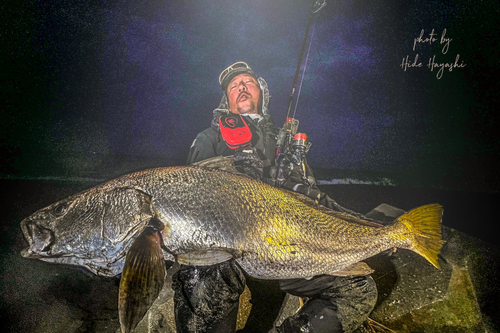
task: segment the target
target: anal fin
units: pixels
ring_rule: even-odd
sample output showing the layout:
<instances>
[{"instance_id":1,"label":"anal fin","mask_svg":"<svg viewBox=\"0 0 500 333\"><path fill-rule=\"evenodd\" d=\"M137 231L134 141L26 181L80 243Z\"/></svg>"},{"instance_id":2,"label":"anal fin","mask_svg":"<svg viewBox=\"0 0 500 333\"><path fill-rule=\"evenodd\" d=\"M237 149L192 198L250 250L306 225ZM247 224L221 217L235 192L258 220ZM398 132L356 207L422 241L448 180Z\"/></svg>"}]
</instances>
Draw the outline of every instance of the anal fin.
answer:
<instances>
[{"instance_id":1,"label":"anal fin","mask_svg":"<svg viewBox=\"0 0 500 333\"><path fill-rule=\"evenodd\" d=\"M217 264L228 260L233 258L233 254L226 250L216 249L212 250L194 251L185 253L177 255L177 262L184 265L197 266L207 266Z\"/></svg>"},{"instance_id":2,"label":"anal fin","mask_svg":"<svg viewBox=\"0 0 500 333\"><path fill-rule=\"evenodd\" d=\"M161 235L159 231L151 227L147 227L140 236L134 240L127 255L120 283L118 308L121 330L124 333L132 332L142 319L158 296L163 286L165 278L166 272L165 264L161 247Z\"/></svg>"},{"instance_id":3,"label":"anal fin","mask_svg":"<svg viewBox=\"0 0 500 333\"><path fill-rule=\"evenodd\" d=\"M350 276L365 276L370 274L374 272L374 270L369 267L366 263L362 262L358 262L345 268L341 270L330 273L328 274L335 276L341 276L345 277Z\"/></svg>"}]
</instances>

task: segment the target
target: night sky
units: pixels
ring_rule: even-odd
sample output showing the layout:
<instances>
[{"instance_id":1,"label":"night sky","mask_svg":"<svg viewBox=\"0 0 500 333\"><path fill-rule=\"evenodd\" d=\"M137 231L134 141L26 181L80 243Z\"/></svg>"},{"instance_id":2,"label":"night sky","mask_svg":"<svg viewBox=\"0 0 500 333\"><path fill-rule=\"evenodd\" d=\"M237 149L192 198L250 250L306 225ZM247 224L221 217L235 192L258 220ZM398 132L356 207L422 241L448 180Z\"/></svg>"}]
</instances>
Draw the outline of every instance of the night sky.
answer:
<instances>
[{"instance_id":1,"label":"night sky","mask_svg":"<svg viewBox=\"0 0 500 333\"><path fill-rule=\"evenodd\" d=\"M272 96L270 111L279 126L283 122L312 1L287 0L141 1L104 1L8 1L1 4L1 34L2 162L0 174L7 178L52 177L109 177L145 167L184 164L191 144L196 134L208 126L222 95L218 82L220 72L235 61L245 61L268 82ZM367 178L379 176L397 180L395 184L438 187L469 191L496 192L500 191L499 170L498 102L500 6L497 1L368 1L327 1L327 6L317 14L311 33L311 45L297 111L301 131L307 133L313 145L309 157L310 166L317 170L331 170L334 178L346 171ZM436 64L450 63L459 66L439 73L439 68L428 69L428 62L433 58ZM435 40L426 42L434 28ZM408 56L406 71L400 64ZM423 30L422 41L414 43Z\"/></svg>"}]
</instances>

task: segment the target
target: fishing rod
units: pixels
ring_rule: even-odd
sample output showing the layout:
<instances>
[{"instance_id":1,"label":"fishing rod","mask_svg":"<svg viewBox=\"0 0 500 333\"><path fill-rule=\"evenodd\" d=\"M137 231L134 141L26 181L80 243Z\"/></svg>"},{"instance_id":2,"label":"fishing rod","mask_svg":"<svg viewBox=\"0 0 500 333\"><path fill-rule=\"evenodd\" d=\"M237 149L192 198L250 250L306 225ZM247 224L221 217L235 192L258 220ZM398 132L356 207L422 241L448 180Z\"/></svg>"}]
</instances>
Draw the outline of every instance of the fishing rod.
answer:
<instances>
[{"instance_id":1,"label":"fishing rod","mask_svg":"<svg viewBox=\"0 0 500 333\"><path fill-rule=\"evenodd\" d=\"M305 157L311 145L307 140L307 135L304 133L298 133L298 129L299 121L294 118L290 118L290 112L294 97L297 84L310 30L315 14L319 12L326 4L326 0L315 0L312 6L308 21L304 38L302 45L289 99L284 125L280 130L277 138L275 162L277 169L275 173L275 179L281 187L286 178L286 166L290 167L290 162L300 167L303 178L307 182L305 167ZM305 65L303 70L302 79L305 71Z\"/></svg>"},{"instance_id":2,"label":"fishing rod","mask_svg":"<svg viewBox=\"0 0 500 333\"><path fill-rule=\"evenodd\" d=\"M289 98L287 111L285 121L288 119L291 108L293 101L296 87L304 54L306 49L307 41L309 35L309 31L312 24L314 15L326 5L326 0L321 1L319 0L315 0L314 4L309 17L303 42L295 74L290 97Z\"/></svg>"}]
</instances>

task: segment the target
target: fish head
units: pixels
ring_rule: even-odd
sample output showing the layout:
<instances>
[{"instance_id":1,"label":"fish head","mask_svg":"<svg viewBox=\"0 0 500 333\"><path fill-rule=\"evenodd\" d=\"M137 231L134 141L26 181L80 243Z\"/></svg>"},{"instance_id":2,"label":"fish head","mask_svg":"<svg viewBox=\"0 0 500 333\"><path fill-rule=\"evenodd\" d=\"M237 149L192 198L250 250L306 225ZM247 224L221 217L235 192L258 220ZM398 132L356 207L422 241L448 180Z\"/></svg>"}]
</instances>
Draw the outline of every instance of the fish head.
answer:
<instances>
[{"instance_id":1,"label":"fish head","mask_svg":"<svg viewBox=\"0 0 500 333\"><path fill-rule=\"evenodd\" d=\"M21 222L21 228L29 246L21 252L23 257L43 260L49 262L76 265L85 267L97 275L112 276L119 274L123 267L125 256L133 240L144 228L152 217L150 209L150 197L146 194L132 188L117 188L109 190L102 188L94 188L55 203L34 213Z\"/></svg>"}]
</instances>

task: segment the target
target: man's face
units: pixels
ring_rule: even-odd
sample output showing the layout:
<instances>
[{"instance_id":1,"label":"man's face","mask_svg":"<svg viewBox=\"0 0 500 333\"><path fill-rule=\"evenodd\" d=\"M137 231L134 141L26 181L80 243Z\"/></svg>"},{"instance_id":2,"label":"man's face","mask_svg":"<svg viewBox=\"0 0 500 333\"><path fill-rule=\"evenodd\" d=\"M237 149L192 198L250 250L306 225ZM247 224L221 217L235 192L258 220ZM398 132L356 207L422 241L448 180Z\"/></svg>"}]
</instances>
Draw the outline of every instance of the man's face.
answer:
<instances>
[{"instance_id":1,"label":"man's face","mask_svg":"<svg viewBox=\"0 0 500 333\"><path fill-rule=\"evenodd\" d=\"M261 101L261 93L258 82L253 76L246 74L239 74L230 81L227 88L227 95L229 104L229 108L232 113L239 114L260 114Z\"/></svg>"}]
</instances>

